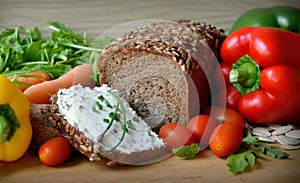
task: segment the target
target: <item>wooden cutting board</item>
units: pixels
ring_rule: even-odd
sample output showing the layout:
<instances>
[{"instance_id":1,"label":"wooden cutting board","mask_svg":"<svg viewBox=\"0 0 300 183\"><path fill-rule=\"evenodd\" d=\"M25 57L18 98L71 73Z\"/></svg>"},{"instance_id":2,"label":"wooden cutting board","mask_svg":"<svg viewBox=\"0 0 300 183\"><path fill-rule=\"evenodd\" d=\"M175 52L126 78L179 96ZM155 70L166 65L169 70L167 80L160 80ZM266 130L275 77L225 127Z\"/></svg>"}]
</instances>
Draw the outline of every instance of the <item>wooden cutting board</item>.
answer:
<instances>
[{"instance_id":1,"label":"wooden cutting board","mask_svg":"<svg viewBox=\"0 0 300 183\"><path fill-rule=\"evenodd\" d=\"M61 182L120 182L173 182L210 182L214 181L223 182L287 182L291 183L300 181L300 150L294 151L285 151L291 155L289 159L282 160L266 157L257 159L255 166L246 173L235 175L231 173L226 165L226 159L219 158L214 155L208 150L204 150L194 159L188 160L182 159L178 157L172 156L160 162L153 164L137 166L121 166L109 167L102 163L96 162L91 162L85 157L78 153L73 154L63 165L56 167L49 167L40 163L38 157L32 151L28 151L22 158L12 163L0 162L0 183L17 182L52 182L56 183Z\"/></svg>"}]
</instances>

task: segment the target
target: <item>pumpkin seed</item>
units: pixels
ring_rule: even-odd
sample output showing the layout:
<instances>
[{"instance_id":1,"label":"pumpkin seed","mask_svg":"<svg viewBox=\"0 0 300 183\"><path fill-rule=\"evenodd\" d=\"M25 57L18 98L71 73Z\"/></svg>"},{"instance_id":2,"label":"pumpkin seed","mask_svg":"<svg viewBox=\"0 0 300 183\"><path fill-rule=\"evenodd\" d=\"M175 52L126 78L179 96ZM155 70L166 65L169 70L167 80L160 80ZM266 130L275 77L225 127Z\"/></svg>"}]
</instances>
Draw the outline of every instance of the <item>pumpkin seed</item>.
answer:
<instances>
[{"instance_id":1,"label":"pumpkin seed","mask_svg":"<svg viewBox=\"0 0 300 183\"><path fill-rule=\"evenodd\" d=\"M282 143L281 148L289 150L293 150L300 149L300 145L291 145L287 144L283 144Z\"/></svg>"},{"instance_id":2,"label":"pumpkin seed","mask_svg":"<svg viewBox=\"0 0 300 183\"><path fill-rule=\"evenodd\" d=\"M300 130L294 130L287 132L285 135L292 138L300 139Z\"/></svg>"},{"instance_id":3,"label":"pumpkin seed","mask_svg":"<svg viewBox=\"0 0 300 183\"><path fill-rule=\"evenodd\" d=\"M275 130L283 126L284 125L278 124L269 124L268 126L270 130Z\"/></svg>"},{"instance_id":4,"label":"pumpkin seed","mask_svg":"<svg viewBox=\"0 0 300 183\"><path fill-rule=\"evenodd\" d=\"M260 141L269 142L274 142L277 140L273 137L275 136L266 137L262 136L257 136L257 137Z\"/></svg>"},{"instance_id":5,"label":"pumpkin seed","mask_svg":"<svg viewBox=\"0 0 300 183\"><path fill-rule=\"evenodd\" d=\"M277 135L279 136L275 136L275 139L281 144L297 145L300 144L300 140L298 139L293 138L285 136L286 135Z\"/></svg>"},{"instance_id":6,"label":"pumpkin seed","mask_svg":"<svg viewBox=\"0 0 300 183\"><path fill-rule=\"evenodd\" d=\"M291 125L286 125L288 126L283 126L279 127L272 132L272 135L279 135L284 134L293 129L293 126Z\"/></svg>"},{"instance_id":7,"label":"pumpkin seed","mask_svg":"<svg viewBox=\"0 0 300 183\"><path fill-rule=\"evenodd\" d=\"M262 127L255 127L254 129L253 127L252 134L253 134L257 136L263 137L267 137L271 136L271 133L266 129Z\"/></svg>"}]
</instances>

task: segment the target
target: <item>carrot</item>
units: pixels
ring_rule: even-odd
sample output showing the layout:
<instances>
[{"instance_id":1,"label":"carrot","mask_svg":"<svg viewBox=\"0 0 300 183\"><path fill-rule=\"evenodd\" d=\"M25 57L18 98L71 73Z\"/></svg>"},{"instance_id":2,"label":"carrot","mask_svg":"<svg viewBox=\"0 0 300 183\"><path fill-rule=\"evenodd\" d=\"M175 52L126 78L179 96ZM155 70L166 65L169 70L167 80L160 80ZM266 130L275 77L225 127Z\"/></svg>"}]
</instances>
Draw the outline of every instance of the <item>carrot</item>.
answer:
<instances>
[{"instance_id":1,"label":"carrot","mask_svg":"<svg viewBox=\"0 0 300 183\"><path fill-rule=\"evenodd\" d=\"M31 86L42 82L51 80L51 78L47 73L39 71L35 72L31 72L28 74L24 74L26 75L20 76L15 78L14 76L7 76L7 78L16 83L17 86L23 91L24 91L29 87Z\"/></svg>"},{"instance_id":2,"label":"carrot","mask_svg":"<svg viewBox=\"0 0 300 183\"><path fill-rule=\"evenodd\" d=\"M95 83L91 76L92 74L92 69L90 64L84 64L77 66L65 74L58 78L54 80L47 81L34 85L31 86L24 91L25 97L26 95L30 103L41 104L46 104L50 103L50 99L51 95L55 94L59 89L72 87L71 86L73 85L80 84L83 86L91 86L89 87L95 86Z\"/></svg>"}]
</instances>

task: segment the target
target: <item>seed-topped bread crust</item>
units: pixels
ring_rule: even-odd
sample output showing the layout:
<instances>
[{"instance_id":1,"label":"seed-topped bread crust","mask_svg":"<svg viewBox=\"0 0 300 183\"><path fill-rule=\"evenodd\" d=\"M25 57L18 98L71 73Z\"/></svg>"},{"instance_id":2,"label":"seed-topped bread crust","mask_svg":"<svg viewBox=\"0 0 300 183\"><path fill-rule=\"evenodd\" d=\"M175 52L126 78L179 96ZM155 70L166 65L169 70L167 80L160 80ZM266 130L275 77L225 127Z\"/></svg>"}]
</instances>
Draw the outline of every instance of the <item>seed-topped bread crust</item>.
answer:
<instances>
[{"instance_id":1,"label":"seed-topped bread crust","mask_svg":"<svg viewBox=\"0 0 300 183\"><path fill-rule=\"evenodd\" d=\"M125 34L107 46L99 56L99 70L101 74L100 81L101 84L107 84L112 87L118 89L122 97L129 101L132 108L152 127L158 129L162 125L169 122L174 121L184 124L192 117L210 104L210 89L207 77L211 77L215 66L213 61L216 57L219 58L219 52L221 44L225 38L224 30L218 30L215 26L200 22L195 22L184 20L178 21L165 21L153 23L147 26L137 28Z\"/></svg>"}]
</instances>

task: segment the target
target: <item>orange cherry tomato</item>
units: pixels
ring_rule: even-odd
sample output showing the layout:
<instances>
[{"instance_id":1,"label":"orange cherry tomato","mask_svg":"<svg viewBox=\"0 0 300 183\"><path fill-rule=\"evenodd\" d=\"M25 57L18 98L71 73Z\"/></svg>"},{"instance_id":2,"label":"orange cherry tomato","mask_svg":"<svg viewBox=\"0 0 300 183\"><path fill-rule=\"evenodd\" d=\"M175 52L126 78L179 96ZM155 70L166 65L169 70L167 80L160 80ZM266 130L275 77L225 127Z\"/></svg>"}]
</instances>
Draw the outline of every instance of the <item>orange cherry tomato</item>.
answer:
<instances>
[{"instance_id":1,"label":"orange cherry tomato","mask_svg":"<svg viewBox=\"0 0 300 183\"><path fill-rule=\"evenodd\" d=\"M70 155L71 153L71 146L69 142L63 137L54 137L45 142L40 148L39 151L39 158L42 163L49 166L56 166L66 161Z\"/></svg>"},{"instance_id":2,"label":"orange cherry tomato","mask_svg":"<svg viewBox=\"0 0 300 183\"><path fill-rule=\"evenodd\" d=\"M177 148L181 146L187 146L192 144L196 142L194 137L191 131L190 131L184 126L176 122L171 122L173 123L168 123L164 125L160 128L159 135L159 137L163 139L169 148L174 149L172 148Z\"/></svg>"},{"instance_id":3,"label":"orange cherry tomato","mask_svg":"<svg viewBox=\"0 0 300 183\"><path fill-rule=\"evenodd\" d=\"M230 108L215 106L212 107L208 107L210 108L205 109L203 113L206 114L207 114L224 123L231 123L238 126L243 130L246 124L245 120L241 114L234 110Z\"/></svg>"},{"instance_id":4,"label":"orange cherry tomato","mask_svg":"<svg viewBox=\"0 0 300 183\"><path fill-rule=\"evenodd\" d=\"M216 127L211 136L209 146L212 152L216 155L220 157L226 157L238 151L242 143L243 138L243 134L242 129L238 126L231 123L222 123Z\"/></svg>"},{"instance_id":5,"label":"orange cherry tomato","mask_svg":"<svg viewBox=\"0 0 300 183\"><path fill-rule=\"evenodd\" d=\"M220 122L212 117L208 115L198 115L194 117L187 123L186 127L191 131L192 131L193 135L195 138L198 143L199 141L201 148L204 144L204 146L208 145L209 141L209 139L213 131L217 126Z\"/></svg>"}]
</instances>

